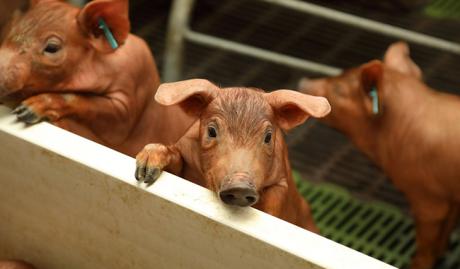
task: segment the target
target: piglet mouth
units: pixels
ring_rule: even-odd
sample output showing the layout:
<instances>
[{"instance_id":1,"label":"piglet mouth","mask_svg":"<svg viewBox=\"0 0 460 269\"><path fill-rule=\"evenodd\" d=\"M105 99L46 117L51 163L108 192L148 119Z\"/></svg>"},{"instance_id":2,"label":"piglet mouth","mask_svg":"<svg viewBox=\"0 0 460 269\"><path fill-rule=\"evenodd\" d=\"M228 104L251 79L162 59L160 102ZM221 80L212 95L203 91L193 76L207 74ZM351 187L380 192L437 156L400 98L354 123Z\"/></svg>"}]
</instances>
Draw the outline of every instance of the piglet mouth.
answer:
<instances>
[{"instance_id":1,"label":"piglet mouth","mask_svg":"<svg viewBox=\"0 0 460 269\"><path fill-rule=\"evenodd\" d=\"M7 81L9 82L0 83L0 99L10 98L16 97L20 94L17 93L19 92L24 88L24 84L21 83L17 81L12 81L14 82Z\"/></svg>"},{"instance_id":2,"label":"piglet mouth","mask_svg":"<svg viewBox=\"0 0 460 269\"><path fill-rule=\"evenodd\" d=\"M0 104L4 104L13 107L11 108L15 107L21 103L21 101L25 99L27 97L23 96L23 95L21 91L17 92L8 92L4 94L2 94L2 90L0 87Z\"/></svg>"},{"instance_id":3,"label":"piglet mouth","mask_svg":"<svg viewBox=\"0 0 460 269\"><path fill-rule=\"evenodd\" d=\"M0 83L0 99L3 98L4 98L10 94L11 94L12 91L11 91L2 85Z\"/></svg>"},{"instance_id":4,"label":"piglet mouth","mask_svg":"<svg viewBox=\"0 0 460 269\"><path fill-rule=\"evenodd\" d=\"M25 88L25 84L28 79L30 75L31 70L27 64L17 59L13 58L14 52L5 51L0 51L0 99L6 96L22 90Z\"/></svg>"},{"instance_id":5,"label":"piglet mouth","mask_svg":"<svg viewBox=\"0 0 460 269\"><path fill-rule=\"evenodd\" d=\"M252 180L247 176L240 176L236 175L225 181L218 193L220 198L225 204L243 207L248 207L253 205L259 201L259 195L254 185Z\"/></svg>"}]
</instances>

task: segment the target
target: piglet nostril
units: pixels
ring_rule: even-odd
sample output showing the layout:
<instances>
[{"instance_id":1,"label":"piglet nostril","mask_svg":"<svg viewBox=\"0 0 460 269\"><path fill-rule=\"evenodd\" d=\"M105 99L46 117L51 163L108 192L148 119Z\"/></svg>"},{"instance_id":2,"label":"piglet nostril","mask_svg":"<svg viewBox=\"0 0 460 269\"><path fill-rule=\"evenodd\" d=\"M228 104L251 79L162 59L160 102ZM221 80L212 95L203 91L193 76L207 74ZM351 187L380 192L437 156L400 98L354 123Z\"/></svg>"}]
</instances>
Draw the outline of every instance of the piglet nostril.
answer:
<instances>
[{"instance_id":1,"label":"piglet nostril","mask_svg":"<svg viewBox=\"0 0 460 269\"><path fill-rule=\"evenodd\" d=\"M250 196L246 196L246 201L247 199L248 203L252 204L255 203L256 199L256 197Z\"/></svg>"},{"instance_id":2,"label":"piglet nostril","mask_svg":"<svg viewBox=\"0 0 460 269\"><path fill-rule=\"evenodd\" d=\"M236 198L233 194L222 194L221 192L220 196L221 200L225 203L228 204L232 204L233 202Z\"/></svg>"},{"instance_id":3,"label":"piglet nostril","mask_svg":"<svg viewBox=\"0 0 460 269\"><path fill-rule=\"evenodd\" d=\"M220 199L225 203L231 205L241 206L243 207L250 206L256 203L258 199L258 195L255 189L253 188L247 187L243 187L237 186L239 187L231 187L221 191L219 194Z\"/></svg>"}]
</instances>

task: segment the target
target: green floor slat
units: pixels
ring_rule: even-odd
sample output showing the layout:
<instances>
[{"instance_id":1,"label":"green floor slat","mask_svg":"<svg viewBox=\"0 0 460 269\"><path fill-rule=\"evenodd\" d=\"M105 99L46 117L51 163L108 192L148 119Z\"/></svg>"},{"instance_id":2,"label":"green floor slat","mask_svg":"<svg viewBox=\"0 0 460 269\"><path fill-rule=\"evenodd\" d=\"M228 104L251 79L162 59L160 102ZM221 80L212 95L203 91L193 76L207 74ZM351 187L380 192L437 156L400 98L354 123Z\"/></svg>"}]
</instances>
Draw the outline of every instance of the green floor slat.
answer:
<instances>
[{"instance_id":1,"label":"green floor slat","mask_svg":"<svg viewBox=\"0 0 460 269\"><path fill-rule=\"evenodd\" d=\"M453 19L460 19L460 1L458 0L434 0L426 7L424 11L426 15L436 18Z\"/></svg>"},{"instance_id":2,"label":"green floor slat","mask_svg":"<svg viewBox=\"0 0 460 269\"><path fill-rule=\"evenodd\" d=\"M412 220L395 207L381 202L372 202L362 201L353 197L349 192L342 188L328 183L316 184L310 183L302 179L298 172L293 171L293 175L301 195L310 203L315 221L323 236L400 268L407 265L415 250L415 233ZM460 269L460 232L456 231L451 237L450 248L444 258L437 264L436 269Z\"/></svg>"}]
</instances>

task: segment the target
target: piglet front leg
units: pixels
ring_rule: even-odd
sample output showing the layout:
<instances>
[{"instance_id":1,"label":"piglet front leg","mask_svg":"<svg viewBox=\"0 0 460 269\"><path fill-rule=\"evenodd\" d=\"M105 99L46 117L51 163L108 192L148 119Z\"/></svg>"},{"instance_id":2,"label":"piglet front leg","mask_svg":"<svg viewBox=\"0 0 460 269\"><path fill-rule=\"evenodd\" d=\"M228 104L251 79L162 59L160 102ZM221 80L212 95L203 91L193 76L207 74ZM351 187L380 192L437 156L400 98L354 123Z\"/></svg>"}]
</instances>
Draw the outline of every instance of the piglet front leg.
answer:
<instances>
[{"instance_id":1,"label":"piglet front leg","mask_svg":"<svg viewBox=\"0 0 460 269\"><path fill-rule=\"evenodd\" d=\"M97 142L116 149L120 145L126 142L133 130L137 117L139 109L134 108L128 103L129 98L120 92L109 95L98 95L90 93L43 93L32 96L23 101L20 106L13 110L19 120L29 124L33 124L45 120L57 126L71 131ZM123 148L128 154L132 155L135 153Z\"/></svg>"},{"instance_id":2,"label":"piglet front leg","mask_svg":"<svg viewBox=\"0 0 460 269\"><path fill-rule=\"evenodd\" d=\"M269 214L285 220L310 231L319 234L319 230L316 226L313 219L309 205L306 202L303 198L289 190L285 184L276 184L265 189L260 201L256 204L256 208Z\"/></svg>"},{"instance_id":3,"label":"piglet front leg","mask_svg":"<svg viewBox=\"0 0 460 269\"><path fill-rule=\"evenodd\" d=\"M160 144L147 144L144 148L136 157L136 169L135 176L138 181L143 182L149 185L155 182L158 178L163 170L170 172L178 176L182 169L183 161L180 152L176 146L167 146Z\"/></svg>"},{"instance_id":4,"label":"piglet front leg","mask_svg":"<svg viewBox=\"0 0 460 269\"><path fill-rule=\"evenodd\" d=\"M69 104L72 100L76 98L75 94L65 93L67 94L48 93L44 93L33 96L23 101L18 107L13 110L13 113L17 115L18 120L29 124L33 124L44 120L52 122L55 122L64 117L72 113L71 108Z\"/></svg>"}]
</instances>

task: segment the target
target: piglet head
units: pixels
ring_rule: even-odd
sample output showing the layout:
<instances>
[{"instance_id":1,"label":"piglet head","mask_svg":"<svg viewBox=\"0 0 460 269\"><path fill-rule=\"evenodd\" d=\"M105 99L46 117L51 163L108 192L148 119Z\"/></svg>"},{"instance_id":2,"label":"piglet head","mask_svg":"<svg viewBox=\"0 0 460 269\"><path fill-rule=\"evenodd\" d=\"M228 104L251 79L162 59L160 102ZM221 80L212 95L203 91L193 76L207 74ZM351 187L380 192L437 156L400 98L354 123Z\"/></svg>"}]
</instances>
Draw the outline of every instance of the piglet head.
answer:
<instances>
[{"instance_id":1,"label":"piglet head","mask_svg":"<svg viewBox=\"0 0 460 269\"><path fill-rule=\"evenodd\" d=\"M375 127L374 126L385 112L386 98L396 86L407 78L421 80L422 78L422 73L419 67L414 63L410 57L409 48L407 44L403 42L398 42L389 46L385 54L383 63L378 60L371 61L356 68L348 69L338 76L325 78L313 79L304 78L299 81L299 91L309 94L326 97L332 106L332 112L323 120L328 124L350 135L353 131L360 132L367 132ZM414 90L418 87L405 87Z\"/></svg>"},{"instance_id":2,"label":"piglet head","mask_svg":"<svg viewBox=\"0 0 460 269\"><path fill-rule=\"evenodd\" d=\"M31 0L27 12L17 11L3 31L1 40L0 53L0 97L23 90L42 90L52 90L61 84L68 83L76 73L81 73L81 70L95 68L90 63L96 61L98 56L103 54L114 52L100 27L101 18L106 23L108 28L112 31L114 38L119 44L123 44L129 33L128 0L94 0L81 9L72 6L64 1L52 0Z\"/></svg>"},{"instance_id":3,"label":"piglet head","mask_svg":"<svg viewBox=\"0 0 460 269\"><path fill-rule=\"evenodd\" d=\"M221 89L206 80L195 79L173 83L169 83L161 85L155 97L160 104L167 105L180 105L184 111L200 118L200 125L197 139L199 145L197 149L192 149L199 151L199 164L207 187L217 192L220 198L224 203L240 206L251 206L257 202L264 189L279 183L285 176L284 144L283 131L287 131L304 122L309 116L320 117L325 116L330 110L329 104L325 98L311 96L288 90L280 90L268 93L258 90L243 88L229 88Z\"/></svg>"},{"instance_id":4,"label":"piglet head","mask_svg":"<svg viewBox=\"0 0 460 269\"><path fill-rule=\"evenodd\" d=\"M382 78L384 67L381 61L375 60L356 68L350 69L335 77L312 79L305 78L300 81L299 86L300 91L307 94L326 97L330 103L332 108L332 112L322 120L326 123L339 130L348 133L354 130L364 130L370 127L383 112L384 101L382 95Z\"/></svg>"}]
</instances>

